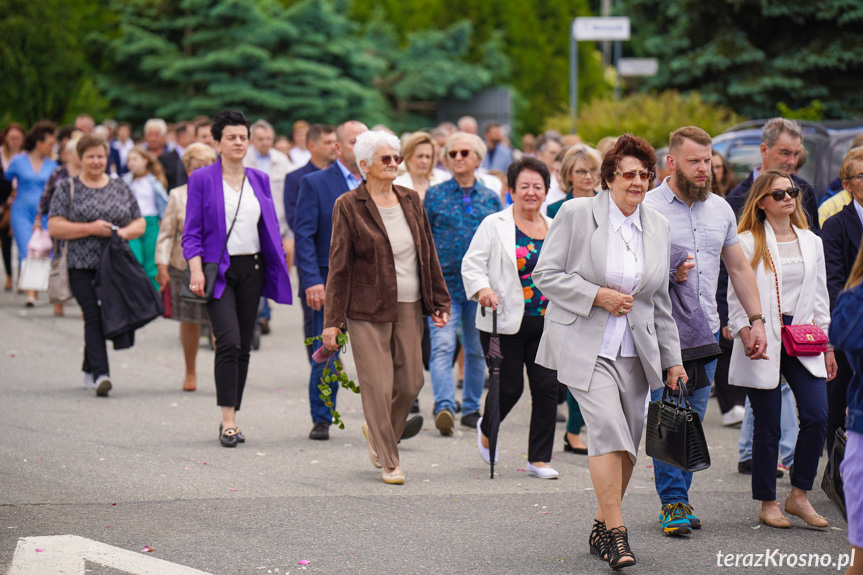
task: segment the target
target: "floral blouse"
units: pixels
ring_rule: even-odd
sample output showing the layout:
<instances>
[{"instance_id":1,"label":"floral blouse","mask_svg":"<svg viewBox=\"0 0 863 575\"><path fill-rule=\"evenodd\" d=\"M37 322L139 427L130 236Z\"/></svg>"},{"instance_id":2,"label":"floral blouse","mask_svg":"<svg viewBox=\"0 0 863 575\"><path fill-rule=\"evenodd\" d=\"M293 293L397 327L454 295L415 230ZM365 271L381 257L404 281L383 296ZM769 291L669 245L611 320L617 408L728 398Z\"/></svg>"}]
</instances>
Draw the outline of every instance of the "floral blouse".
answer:
<instances>
[{"instance_id":1,"label":"floral blouse","mask_svg":"<svg viewBox=\"0 0 863 575\"><path fill-rule=\"evenodd\" d=\"M546 298L535 285L532 278L532 274L541 251L544 240L533 239L526 235L516 226L516 253L518 272L523 287L525 306L524 316L544 316L548 302Z\"/></svg>"}]
</instances>

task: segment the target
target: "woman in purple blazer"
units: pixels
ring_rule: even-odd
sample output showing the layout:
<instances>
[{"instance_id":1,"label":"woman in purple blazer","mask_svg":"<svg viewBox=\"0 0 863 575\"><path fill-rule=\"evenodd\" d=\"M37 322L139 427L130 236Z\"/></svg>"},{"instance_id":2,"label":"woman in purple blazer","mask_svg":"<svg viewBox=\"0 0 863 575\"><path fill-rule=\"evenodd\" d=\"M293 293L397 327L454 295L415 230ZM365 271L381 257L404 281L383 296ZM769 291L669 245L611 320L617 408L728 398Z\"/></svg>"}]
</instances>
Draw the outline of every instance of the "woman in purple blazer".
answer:
<instances>
[{"instance_id":1,"label":"woman in purple blazer","mask_svg":"<svg viewBox=\"0 0 863 575\"><path fill-rule=\"evenodd\" d=\"M236 425L236 412L240 407L248 369L254 327L261 295L287 305L292 302L290 281L278 223L267 174L258 170L244 167L242 163L249 145L249 122L241 112L225 109L214 117L211 130L221 159L211 166L195 171L189 179L185 226L182 240L184 257L188 260L191 276L189 288L195 294L204 296L206 287L203 267L206 262L219 262L212 298L206 304L215 337L215 378L218 404L223 412L219 435L222 446L233 447L246 440Z\"/></svg>"}]
</instances>

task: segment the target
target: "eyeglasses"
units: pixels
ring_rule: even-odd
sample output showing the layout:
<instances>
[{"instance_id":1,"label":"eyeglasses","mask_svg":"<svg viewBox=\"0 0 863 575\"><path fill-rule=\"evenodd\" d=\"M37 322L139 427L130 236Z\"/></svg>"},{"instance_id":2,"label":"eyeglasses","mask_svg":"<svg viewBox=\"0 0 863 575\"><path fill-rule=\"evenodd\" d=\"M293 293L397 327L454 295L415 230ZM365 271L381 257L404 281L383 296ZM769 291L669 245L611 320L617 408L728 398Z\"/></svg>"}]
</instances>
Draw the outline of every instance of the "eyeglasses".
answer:
<instances>
[{"instance_id":1,"label":"eyeglasses","mask_svg":"<svg viewBox=\"0 0 863 575\"><path fill-rule=\"evenodd\" d=\"M463 158L467 158L472 152L471 150L467 150L463 149L464 150L451 150L448 154L451 159L455 159L459 154Z\"/></svg>"},{"instance_id":2,"label":"eyeglasses","mask_svg":"<svg viewBox=\"0 0 863 575\"><path fill-rule=\"evenodd\" d=\"M644 171L634 171L620 172L616 171L612 173L616 176L621 176L625 180L630 181L634 180L637 176L644 180L652 180L655 176L654 172Z\"/></svg>"},{"instance_id":3,"label":"eyeglasses","mask_svg":"<svg viewBox=\"0 0 863 575\"><path fill-rule=\"evenodd\" d=\"M400 164L404 161L404 156L400 155L383 155L380 159L385 166L389 166L391 162L395 162L396 166Z\"/></svg>"},{"instance_id":4,"label":"eyeglasses","mask_svg":"<svg viewBox=\"0 0 863 575\"><path fill-rule=\"evenodd\" d=\"M798 187L792 187L786 190L775 190L771 191L771 195L774 200L778 202L784 200L786 194L793 199L796 199L799 195L802 190Z\"/></svg>"},{"instance_id":5,"label":"eyeglasses","mask_svg":"<svg viewBox=\"0 0 863 575\"><path fill-rule=\"evenodd\" d=\"M578 169L580 170L575 170L574 173L578 176L583 178L588 176L588 175L592 176L596 176L599 172L599 170L597 169L586 170L584 169Z\"/></svg>"},{"instance_id":6,"label":"eyeglasses","mask_svg":"<svg viewBox=\"0 0 863 575\"><path fill-rule=\"evenodd\" d=\"M845 181L857 180L859 182L863 182L863 173L859 173L846 179Z\"/></svg>"}]
</instances>

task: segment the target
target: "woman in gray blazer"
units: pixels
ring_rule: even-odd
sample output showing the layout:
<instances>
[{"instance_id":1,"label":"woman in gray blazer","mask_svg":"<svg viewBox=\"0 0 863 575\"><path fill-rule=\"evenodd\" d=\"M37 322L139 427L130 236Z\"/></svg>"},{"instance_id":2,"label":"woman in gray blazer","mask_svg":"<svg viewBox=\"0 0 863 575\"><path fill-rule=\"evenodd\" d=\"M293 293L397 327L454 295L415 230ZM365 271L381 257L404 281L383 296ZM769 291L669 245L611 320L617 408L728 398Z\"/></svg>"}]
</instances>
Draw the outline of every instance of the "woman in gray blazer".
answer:
<instances>
[{"instance_id":1,"label":"woman in gray blazer","mask_svg":"<svg viewBox=\"0 0 863 575\"><path fill-rule=\"evenodd\" d=\"M565 203L552 223L532 278L549 302L545 317L545 328L535 362L557 371L559 381L569 386L581 409L587 427L589 466L599 505L589 541L591 553L606 559L615 570L635 564L621 513L621 503L634 466L644 424L647 391L663 387L662 371L667 370L667 384L676 390L678 378L687 379L682 364L677 326L672 318L668 284L670 246L668 221L655 210L640 205L654 177L655 154L649 142L625 133L603 159L600 176L603 191L593 198L577 198Z\"/></svg>"}]
</instances>

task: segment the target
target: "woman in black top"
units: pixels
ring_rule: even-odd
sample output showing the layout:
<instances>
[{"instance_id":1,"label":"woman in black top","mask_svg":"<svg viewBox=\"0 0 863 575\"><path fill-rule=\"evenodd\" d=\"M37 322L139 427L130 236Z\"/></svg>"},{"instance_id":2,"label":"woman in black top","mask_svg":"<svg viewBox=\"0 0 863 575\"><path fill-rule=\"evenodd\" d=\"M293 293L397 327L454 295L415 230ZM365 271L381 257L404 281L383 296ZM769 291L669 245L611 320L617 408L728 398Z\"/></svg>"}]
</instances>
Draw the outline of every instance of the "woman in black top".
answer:
<instances>
[{"instance_id":1,"label":"woman in black top","mask_svg":"<svg viewBox=\"0 0 863 575\"><path fill-rule=\"evenodd\" d=\"M146 226L133 193L122 179L110 178L105 172L108 156L108 146L103 138L88 135L81 138L76 148L84 169L79 176L61 183L51 200L48 227L52 237L68 241L67 261L70 287L84 314L85 325L84 380L88 389L95 389L97 396L107 396L112 386L110 378L106 343L98 300L93 285L105 246L111 236L113 226L119 227L117 234L125 240L136 239L144 233Z\"/></svg>"}]
</instances>

